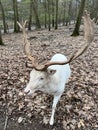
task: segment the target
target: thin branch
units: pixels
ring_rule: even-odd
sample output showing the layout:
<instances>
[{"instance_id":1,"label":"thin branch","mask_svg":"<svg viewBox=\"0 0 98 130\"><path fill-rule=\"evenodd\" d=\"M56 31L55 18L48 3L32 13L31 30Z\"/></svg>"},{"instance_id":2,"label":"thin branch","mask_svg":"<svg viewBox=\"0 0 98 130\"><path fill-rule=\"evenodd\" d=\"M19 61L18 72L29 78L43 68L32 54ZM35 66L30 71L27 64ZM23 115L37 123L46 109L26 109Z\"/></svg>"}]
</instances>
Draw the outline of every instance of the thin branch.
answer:
<instances>
[{"instance_id":1,"label":"thin branch","mask_svg":"<svg viewBox=\"0 0 98 130\"><path fill-rule=\"evenodd\" d=\"M6 130L7 128L8 120L8 116L7 114L5 120L4 129L2 130Z\"/></svg>"},{"instance_id":2,"label":"thin branch","mask_svg":"<svg viewBox=\"0 0 98 130\"><path fill-rule=\"evenodd\" d=\"M5 105L6 103L5 110L5 120L4 129L2 130L7 130L8 118L8 104L7 91L7 86L6 86L5 99ZM7 73L8 73L8 72L7 71Z\"/></svg>"}]
</instances>

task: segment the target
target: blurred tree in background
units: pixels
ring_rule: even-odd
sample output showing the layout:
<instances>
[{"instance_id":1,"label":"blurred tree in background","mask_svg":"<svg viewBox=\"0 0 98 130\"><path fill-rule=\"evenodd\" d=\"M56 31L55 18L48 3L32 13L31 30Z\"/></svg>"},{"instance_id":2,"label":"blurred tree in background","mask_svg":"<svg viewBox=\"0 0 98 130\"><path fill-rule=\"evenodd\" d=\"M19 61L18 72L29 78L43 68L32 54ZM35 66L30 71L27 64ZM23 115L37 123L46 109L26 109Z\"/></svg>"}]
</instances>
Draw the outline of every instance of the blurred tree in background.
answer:
<instances>
[{"instance_id":1,"label":"blurred tree in background","mask_svg":"<svg viewBox=\"0 0 98 130\"><path fill-rule=\"evenodd\" d=\"M0 0L0 10L1 8L0 15L0 23L1 31L5 33L7 33L8 28L10 31L11 32L18 32L20 31L18 26L17 25L17 21L19 21L21 22L25 20L28 20L28 29L30 30L38 28L47 28L47 26L49 30L52 28L56 29L60 26L68 26L71 24L76 27L75 28L73 34L74 35L79 35L79 30L81 22L81 17L83 14L84 9L86 9L91 12L90 13L92 18L94 17L96 23L98 20L98 0Z\"/></svg>"},{"instance_id":2,"label":"blurred tree in background","mask_svg":"<svg viewBox=\"0 0 98 130\"><path fill-rule=\"evenodd\" d=\"M75 28L73 32L72 36L76 36L79 35L79 30L80 26L83 13L86 0L81 0L81 2L78 14L77 19L75 26Z\"/></svg>"}]
</instances>

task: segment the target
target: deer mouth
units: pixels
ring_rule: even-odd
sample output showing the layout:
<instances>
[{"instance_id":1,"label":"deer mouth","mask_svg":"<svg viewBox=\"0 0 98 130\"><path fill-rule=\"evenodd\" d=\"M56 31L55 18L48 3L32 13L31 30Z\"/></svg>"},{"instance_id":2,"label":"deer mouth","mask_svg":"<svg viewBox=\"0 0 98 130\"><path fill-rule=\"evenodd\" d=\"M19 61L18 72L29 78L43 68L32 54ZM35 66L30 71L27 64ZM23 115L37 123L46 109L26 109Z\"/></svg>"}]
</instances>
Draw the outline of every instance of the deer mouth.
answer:
<instances>
[{"instance_id":1,"label":"deer mouth","mask_svg":"<svg viewBox=\"0 0 98 130\"><path fill-rule=\"evenodd\" d=\"M29 90L24 92L26 93L24 94L28 95L32 95L35 91Z\"/></svg>"},{"instance_id":2,"label":"deer mouth","mask_svg":"<svg viewBox=\"0 0 98 130\"><path fill-rule=\"evenodd\" d=\"M25 92L28 96L30 92L30 91L29 89L27 92Z\"/></svg>"}]
</instances>

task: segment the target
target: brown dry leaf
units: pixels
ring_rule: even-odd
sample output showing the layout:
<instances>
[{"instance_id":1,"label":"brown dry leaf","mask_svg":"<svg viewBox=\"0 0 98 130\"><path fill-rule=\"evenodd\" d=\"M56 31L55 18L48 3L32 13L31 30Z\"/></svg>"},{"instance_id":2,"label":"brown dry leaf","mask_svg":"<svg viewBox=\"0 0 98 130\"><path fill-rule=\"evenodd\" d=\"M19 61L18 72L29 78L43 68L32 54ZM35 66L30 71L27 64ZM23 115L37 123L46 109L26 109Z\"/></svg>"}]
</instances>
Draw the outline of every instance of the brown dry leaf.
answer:
<instances>
[{"instance_id":1,"label":"brown dry leaf","mask_svg":"<svg viewBox=\"0 0 98 130\"><path fill-rule=\"evenodd\" d=\"M33 114L29 113L26 115L30 118L33 116L31 115Z\"/></svg>"},{"instance_id":2,"label":"brown dry leaf","mask_svg":"<svg viewBox=\"0 0 98 130\"><path fill-rule=\"evenodd\" d=\"M23 117L19 117L18 119L18 123L21 123L23 121Z\"/></svg>"},{"instance_id":3,"label":"brown dry leaf","mask_svg":"<svg viewBox=\"0 0 98 130\"><path fill-rule=\"evenodd\" d=\"M19 92L19 96L23 96L25 94L23 92Z\"/></svg>"},{"instance_id":4,"label":"brown dry leaf","mask_svg":"<svg viewBox=\"0 0 98 130\"><path fill-rule=\"evenodd\" d=\"M66 129L67 123L64 119L62 123L63 123L63 128Z\"/></svg>"},{"instance_id":5,"label":"brown dry leaf","mask_svg":"<svg viewBox=\"0 0 98 130\"><path fill-rule=\"evenodd\" d=\"M19 102L18 105L18 109L21 110L24 106L24 102Z\"/></svg>"},{"instance_id":6,"label":"brown dry leaf","mask_svg":"<svg viewBox=\"0 0 98 130\"><path fill-rule=\"evenodd\" d=\"M19 79L22 83L25 81L25 78L23 77Z\"/></svg>"},{"instance_id":7,"label":"brown dry leaf","mask_svg":"<svg viewBox=\"0 0 98 130\"><path fill-rule=\"evenodd\" d=\"M41 109L44 109L48 106L40 106Z\"/></svg>"},{"instance_id":8,"label":"brown dry leaf","mask_svg":"<svg viewBox=\"0 0 98 130\"><path fill-rule=\"evenodd\" d=\"M65 106L68 112L70 113L70 109L72 108L72 105L67 105Z\"/></svg>"},{"instance_id":9,"label":"brown dry leaf","mask_svg":"<svg viewBox=\"0 0 98 130\"><path fill-rule=\"evenodd\" d=\"M44 124L48 124L49 120L48 118L44 116L43 118L43 122Z\"/></svg>"},{"instance_id":10,"label":"brown dry leaf","mask_svg":"<svg viewBox=\"0 0 98 130\"><path fill-rule=\"evenodd\" d=\"M83 127L85 127L84 120L82 119L80 119L78 123L78 128Z\"/></svg>"},{"instance_id":11,"label":"brown dry leaf","mask_svg":"<svg viewBox=\"0 0 98 130\"><path fill-rule=\"evenodd\" d=\"M88 110L92 108L88 105L90 104L84 104L84 105L83 109L87 111Z\"/></svg>"}]
</instances>

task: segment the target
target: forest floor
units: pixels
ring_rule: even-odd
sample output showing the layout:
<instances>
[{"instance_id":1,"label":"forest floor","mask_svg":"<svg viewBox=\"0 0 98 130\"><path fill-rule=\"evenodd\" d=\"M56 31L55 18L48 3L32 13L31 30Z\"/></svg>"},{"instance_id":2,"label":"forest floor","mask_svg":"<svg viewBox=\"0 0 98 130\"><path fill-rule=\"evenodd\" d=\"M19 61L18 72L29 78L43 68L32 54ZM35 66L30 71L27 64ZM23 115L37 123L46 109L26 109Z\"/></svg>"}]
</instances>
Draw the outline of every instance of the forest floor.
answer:
<instances>
[{"instance_id":1,"label":"forest floor","mask_svg":"<svg viewBox=\"0 0 98 130\"><path fill-rule=\"evenodd\" d=\"M30 68L26 68L25 63L28 60L24 54L22 45L23 41L22 34L18 33L19 34L9 34L3 35L3 40L6 46L0 46L0 130L4 130L4 124L6 124L7 130L98 130L98 36L96 33L95 37L94 42L90 44L90 45L86 52L76 60L70 64L72 72L71 77L66 85L65 90L57 106L55 117L55 122L53 126L49 126L49 121L51 113L52 101L53 97L47 94L40 92L36 93L35 96L31 97L24 94L24 89L29 79L29 74L31 70ZM82 35L78 37L70 37L70 33L69 29L65 28L61 28L57 30L53 30L49 32L45 30L28 32L28 37L31 43L32 53L38 57L39 63L49 60L53 54L57 53L61 53L69 57L72 53L74 49L77 50L84 44L84 39ZM8 121L7 119L8 116Z\"/></svg>"}]
</instances>

